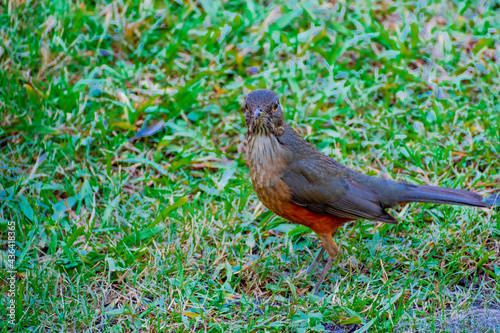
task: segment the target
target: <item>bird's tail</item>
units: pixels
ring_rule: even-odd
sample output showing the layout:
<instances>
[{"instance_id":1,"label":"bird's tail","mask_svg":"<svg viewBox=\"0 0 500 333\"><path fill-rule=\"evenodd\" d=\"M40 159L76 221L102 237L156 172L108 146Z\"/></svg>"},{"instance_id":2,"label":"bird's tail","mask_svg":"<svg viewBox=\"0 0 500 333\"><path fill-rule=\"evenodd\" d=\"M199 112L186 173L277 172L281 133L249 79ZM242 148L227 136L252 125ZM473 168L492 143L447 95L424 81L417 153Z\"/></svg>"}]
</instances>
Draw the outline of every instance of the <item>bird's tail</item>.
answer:
<instances>
[{"instance_id":1,"label":"bird's tail","mask_svg":"<svg viewBox=\"0 0 500 333\"><path fill-rule=\"evenodd\" d=\"M400 203L409 202L423 202L454 205L464 205L478 207L489 207L491 203L483 201L483 197L478 194L464 190L429 186L423 186L407 184L406 188L398 199Z\"/></svg>"},{"instance_id":2,"label":"bird's tail","mask_svg":"<svg viewBox=\"0 0 500 333\"><path fill-rule=\"evenodd\" d=\"M500 206L500 192L499 192L492 194L489 198L485 200L485 202L492 206Z\"/></svg>"}]
</instances>

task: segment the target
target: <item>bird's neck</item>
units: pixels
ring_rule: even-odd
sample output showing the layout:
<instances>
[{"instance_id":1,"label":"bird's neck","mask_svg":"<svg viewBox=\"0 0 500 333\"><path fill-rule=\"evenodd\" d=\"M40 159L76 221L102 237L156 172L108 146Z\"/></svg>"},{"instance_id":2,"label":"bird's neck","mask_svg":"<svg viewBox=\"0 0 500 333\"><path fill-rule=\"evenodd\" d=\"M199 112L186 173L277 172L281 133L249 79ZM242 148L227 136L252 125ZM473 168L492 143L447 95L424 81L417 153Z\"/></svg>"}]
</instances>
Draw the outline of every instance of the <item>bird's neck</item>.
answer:
<instances>
[{"instance_id":1,"label":"bird's neck","mask_svg":"<svg viewBox=\"0 0 500 333\"><path fill-rule=\"evenodd\" d=\"M282 160L288 161L290 153L289 149L282 144L274 134L270 133L265 134L261 134L253 135L249 137L248 144L249 150L248 151L250 164L258 164L263 166L275 164L277 160L284 161Z\"/></svg>"},{"instance_id":2,"label":"bird's neck","mask_svg":"<svg viewBox=\"0 0 500 333\"><path fill-rule=\"evenodd\" d=\"M253 135L248 138L249 148L249 157L250 161L259 161L259 162L263 160L268 161L272 161L280 151L282 149L278 140L273 134L268 133L264 134L259 133Z\"/></svg>"},{"instance_id":3,"label":"bird's neck","mask_svg":"<svg viewBox=\"0 0 500 333\"><path fill-rule=\"evenodd\" d=\"M253 184L259 188L263 187L272 186L278 182L284 169L285 169L290 162L292 154L287 147L283 146L273 134L266 135L253 135L248 138L248 165L250 170L250 174Z\"/></svg>"}]
</instances>

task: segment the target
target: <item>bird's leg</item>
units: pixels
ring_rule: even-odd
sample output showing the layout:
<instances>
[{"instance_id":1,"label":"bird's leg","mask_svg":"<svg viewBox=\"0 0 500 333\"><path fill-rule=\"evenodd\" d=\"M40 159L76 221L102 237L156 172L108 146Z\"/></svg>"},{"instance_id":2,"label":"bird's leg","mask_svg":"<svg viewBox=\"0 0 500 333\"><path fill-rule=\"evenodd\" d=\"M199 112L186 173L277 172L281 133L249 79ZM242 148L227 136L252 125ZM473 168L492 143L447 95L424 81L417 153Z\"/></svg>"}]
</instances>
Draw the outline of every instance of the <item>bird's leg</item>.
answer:
<instances>
[{"instance_id":1,"label":"bird's leg","mask_svg":"<svg viewBox=\"0 0 500 333\"><path fill-rule=\"evenodd\" d=\"M325 251L325 247L322 247L319 253L314 260L307 270L307 274L309 274L313 273L318 263L321 259Z\"/></svg>"},{"instance_id":2,"label":"bird's leg","mask_svg":"<svg viewBox=\"0 0 500 333\"><path fill-rule=\"evenodd\" d=\"M314 287L313 292L314 295L317 295L319 290L320 286L325 278L330 268L333 263L333 259L331 258L329 258L319 278Z\"/></svg>"},{"instance_id":3,"label":"bird's leg","mask_svg":"<svg viewBox=\"0 0 500 333\"><path fill-rule=\"evenodd\" d=\"M319 288L326 276L330 268L333 263L333 261L337 256L339 252L338 246L334 241L332 236L336 233L336 231L331 235L318 234L322 241L324 249L327 251L329 258L327 263L324 268L322 273L319 278L313 290L314 295L318 293Z\"/></svg>"},{"instance_id":4,"label":"bird's leg","mask_svg":"<svg viewBox=\"0 0 500 333\"><path fill-rule=\"evenodd\" d=\"M323 246L318 254L312 263L309 267L306 272L308 274L310 274L314 272L317 265L321 259L325 251L325 246ZM339 229L335 229L332 233L332 238L334 237L338 230Z\"/></svg>"}]
</instances>

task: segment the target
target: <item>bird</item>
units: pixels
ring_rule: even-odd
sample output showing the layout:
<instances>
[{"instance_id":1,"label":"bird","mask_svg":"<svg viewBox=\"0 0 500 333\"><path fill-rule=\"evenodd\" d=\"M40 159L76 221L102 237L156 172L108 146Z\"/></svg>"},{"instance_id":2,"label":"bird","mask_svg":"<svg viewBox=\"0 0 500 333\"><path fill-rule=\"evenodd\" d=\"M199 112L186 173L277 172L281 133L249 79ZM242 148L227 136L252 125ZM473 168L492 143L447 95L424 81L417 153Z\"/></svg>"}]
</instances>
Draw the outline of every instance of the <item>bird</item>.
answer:
<instances>
[{"instance_id":1,"label":"bird","mask_svg":"<svg viewBox=\"0 0 500 333\"><path fill-rule=\"evenodd\" d=\"M339 228L348 222L360 219L396 224L399 222L386 210L408 202L420 202L455 205L462 205L486 208L496 203L492 199L485 203L481 195L466 190L411 184L366 175L349 168L321 152L301 137L285 119L282 106L276 93L266 89L259 89L249 92L246 98L245 111L247 158L251 181L257 196L264 206L279 216L296 224L304 225L317 234L323 246L307 271L313 273L325 250L328 255L328 260L313 289L313 293L317 295L320 287L335 259L339 253L339 249L333 238Z\"/></svg>"}]
</instances>

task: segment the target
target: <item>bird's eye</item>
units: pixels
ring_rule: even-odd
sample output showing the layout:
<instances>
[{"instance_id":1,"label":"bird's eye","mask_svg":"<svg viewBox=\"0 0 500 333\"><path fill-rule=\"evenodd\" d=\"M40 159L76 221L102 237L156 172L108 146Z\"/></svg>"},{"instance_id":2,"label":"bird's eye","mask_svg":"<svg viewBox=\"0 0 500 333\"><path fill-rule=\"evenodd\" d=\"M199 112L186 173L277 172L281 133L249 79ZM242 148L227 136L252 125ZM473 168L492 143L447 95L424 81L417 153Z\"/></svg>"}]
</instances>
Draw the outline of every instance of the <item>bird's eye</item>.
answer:
<instances>
[{"instance_id":1,"label":"bird's eye","mask_svg":"<svg viewBox=\"0 0 500 333\"><path fill-rule=\"evenodd\" d=\"M273 106L273 111L277 111L279 104L279 102L275 102Z\"/></svg>"}]
</instances>

